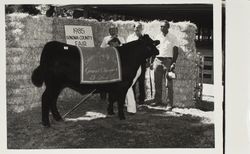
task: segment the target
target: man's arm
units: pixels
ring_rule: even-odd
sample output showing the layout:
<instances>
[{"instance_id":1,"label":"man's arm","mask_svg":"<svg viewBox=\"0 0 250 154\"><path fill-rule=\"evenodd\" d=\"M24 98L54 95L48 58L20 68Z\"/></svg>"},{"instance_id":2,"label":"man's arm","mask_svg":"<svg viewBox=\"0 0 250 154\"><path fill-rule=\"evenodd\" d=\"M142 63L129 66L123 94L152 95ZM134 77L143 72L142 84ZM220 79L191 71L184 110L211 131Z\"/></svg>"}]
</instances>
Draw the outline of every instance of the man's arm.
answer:
<instances>
[{"instance_id":1,"label":"man's arm","mask_svg":"<svg viewBox=\"0 0 250 154\"><path fill-rule=\"evenodd\" d=\"M150 56L149 63L150 69L153 70L153 64L156 57L157 56L152 56L151 58Z\"/></svg>"},{"instance_id":2,"label":"man's arm","mask_svg":"<svg viewBox=\"0 0 250 154\"><path fill-rule=\"evenodd\" d=\"M171 71L175 69L175 65L178 57L178 47L174 46L173 49L173 57L170 68L169 67L170 71Z\"/></svg>"},{"instance_id":3,"label":"man's arm","mask_svg":"<svg viewBox=\"0 0 250 154\"><path fill-rule=\"evenodd\" d=\"M129 35L126 40L127 43L132 41L131 36L132 35Z\"/></svg>"},{"instance_id":4,"label":"man's arm","mask_svg":"<svg viewBox=\"0 0 250 154\"><path fill-rule=\"evenodd\" d=\"M176 63L178 56L178 47L174 46L173 49L173 57L172 64L175 63Z\"/></svg>"},{"instance_id":5,"label":"man's arm","mask_svg":"<svg viewBox=\"0 0 250 154\"><path fill-rule=\"evenodd\" d=\"M174 36L174 35L170 35L172 36L170 37L173 44L173 59L171 64L175 63L173 64L175 64L177 60L178 56L178 48L180 45L179 46L179 42L177 38L177 37Z\"/></svg>"},{"instance_id":6,"label":"man's arm","mask_svg":"<svg viewBox=\"0 0 250 154\"><path fill-rule=\"evenodd\" d=\"M120 45L127 43L126 42L123 37L118 37L119 41L120 39L121 44Z\"/></svg>"},{"instance_id":7,"label":"man's arm","mask_svg":"<svg viewBox=\"0 0 250 154\"><path fill-rule=\"evenodd\" d=\"M107 42L106 38L107 39L105 36L100 46L102 48L104 48L108 46Z\"/></svg>"}]
</instances>

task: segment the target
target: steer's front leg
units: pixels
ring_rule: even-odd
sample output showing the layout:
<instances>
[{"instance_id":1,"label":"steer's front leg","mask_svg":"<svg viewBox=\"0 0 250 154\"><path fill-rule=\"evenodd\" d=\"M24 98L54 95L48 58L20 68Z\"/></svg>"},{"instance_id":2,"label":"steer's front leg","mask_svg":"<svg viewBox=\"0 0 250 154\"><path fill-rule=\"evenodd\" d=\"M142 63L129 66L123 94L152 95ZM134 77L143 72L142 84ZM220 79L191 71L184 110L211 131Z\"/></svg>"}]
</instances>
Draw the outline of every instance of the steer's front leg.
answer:
<instances>
[{"instance_id":1,"label":"steer's front leg","mask_svg":"<svg viewBox=\"0 0 250 154\"><path fill-rule=\"evenodd\" d=\"M123 90L120 94L118 98L118 111L119 119L121 120L125 120L124 107L126 94L127 92L127 90Z\"/></svg>"},{"instance_id":2,"label":"steer's front leg","mask_svg":"<svg viewBox=\"0 0 250 154\"><path fill-rule=\"evenodd\" d=\"M110 115L114 115L114 112L113 105L115 101L115 94L112 92L110 92L108 98L109 96L109 102L107 110L109 116Z\"/></svg>"}]
</instances>

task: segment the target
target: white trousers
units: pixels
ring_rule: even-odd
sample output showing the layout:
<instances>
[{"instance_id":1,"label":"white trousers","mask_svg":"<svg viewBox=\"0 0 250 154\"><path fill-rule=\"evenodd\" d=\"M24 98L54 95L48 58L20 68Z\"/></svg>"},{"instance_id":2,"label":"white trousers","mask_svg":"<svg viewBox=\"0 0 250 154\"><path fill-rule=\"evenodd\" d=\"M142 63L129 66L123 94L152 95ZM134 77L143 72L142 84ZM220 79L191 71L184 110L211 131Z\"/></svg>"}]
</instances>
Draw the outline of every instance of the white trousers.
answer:
<instances>
[{"instance_id":1,"label":"white trousers","mask_svg":"<svg viewBox=\"0 0 250 154\"><path fill-rule=\"evenodd\" d=\"M139 69L137 71L135 78L134 77L133 82L131 86L128 90L125 101L125 103L127 106L127 112L134 113L136 113L136 102L132 86L133 86L139 77L140 77L141 73L141 67L139 67Z\"/></svg>"}]
</instances>

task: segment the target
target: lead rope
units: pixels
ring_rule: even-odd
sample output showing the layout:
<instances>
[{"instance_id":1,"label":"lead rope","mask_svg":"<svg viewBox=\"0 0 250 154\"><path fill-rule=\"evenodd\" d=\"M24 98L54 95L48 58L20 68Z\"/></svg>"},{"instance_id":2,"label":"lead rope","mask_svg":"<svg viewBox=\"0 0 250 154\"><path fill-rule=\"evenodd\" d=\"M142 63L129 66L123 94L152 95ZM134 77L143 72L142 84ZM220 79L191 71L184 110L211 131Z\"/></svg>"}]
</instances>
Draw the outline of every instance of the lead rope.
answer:
<instances>
[{"instance_id":1,"label":"lead rope","mask_svg":"<svg viewBox=\"0 0 250 154\"><path fill-rule=\"evenodd\" d=\"M75 110L85 101L91 96L93 95L93 94L96 90L95 88L92 92L91 90L91 93L90 93L85 97L76 105L69 111L68 112L64 114L62 118L64 119L65 117L73 111Z\"/></svg>"}]
</instances>

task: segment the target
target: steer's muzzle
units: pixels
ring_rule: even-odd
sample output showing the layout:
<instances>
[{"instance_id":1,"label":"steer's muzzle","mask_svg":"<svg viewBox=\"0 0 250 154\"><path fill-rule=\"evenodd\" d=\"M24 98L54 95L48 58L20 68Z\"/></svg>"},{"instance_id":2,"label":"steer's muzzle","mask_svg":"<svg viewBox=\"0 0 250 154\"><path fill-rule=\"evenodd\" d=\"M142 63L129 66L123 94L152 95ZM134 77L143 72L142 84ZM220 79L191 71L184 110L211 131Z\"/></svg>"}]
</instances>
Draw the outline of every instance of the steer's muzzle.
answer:
<instances>
[{"instance_id":1,"label":"steer's muzzle","mask_svg":"<svg viewBox=\"0 0 250 154\"><path fill-rule=\"evenodd\" d=\"M153 45L157 46L158 44L159 46L160 42L159 40L155 40L154 42L153 40Z\"/></svg>"}]
</instances>

